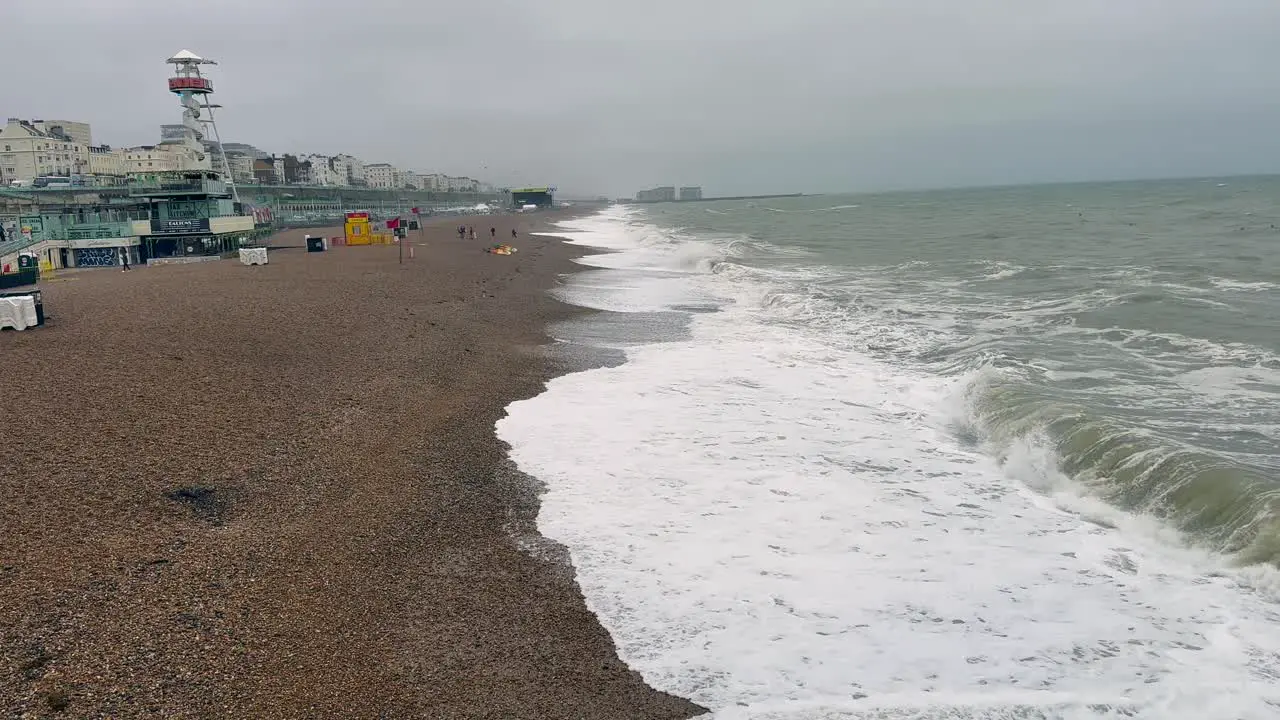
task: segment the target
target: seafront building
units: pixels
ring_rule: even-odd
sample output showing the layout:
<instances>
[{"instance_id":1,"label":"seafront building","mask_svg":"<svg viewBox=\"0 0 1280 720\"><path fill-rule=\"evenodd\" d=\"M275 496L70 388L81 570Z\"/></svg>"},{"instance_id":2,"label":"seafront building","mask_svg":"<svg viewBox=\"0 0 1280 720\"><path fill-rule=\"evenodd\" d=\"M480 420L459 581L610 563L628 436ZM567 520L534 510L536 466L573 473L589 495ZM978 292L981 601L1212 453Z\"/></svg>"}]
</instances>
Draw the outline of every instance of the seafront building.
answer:
<instances>
[{"instance_id":1,"label":"seafront building","mask_svg":"<svg viewBox=\"0 0 1280 720\"><path fill-rule=\"evenodd\" d=\"M699 186L685 186L679 188L679 200L684 201L688 201L701 200L703 197L702 188Z\"/></svg>"},{"instance_id":2,"label":"seafront building","mask_svg":"<svg viewBox=\"0 0 1280 720\"><path fill-rule=\"evenodd\" d=\"M250 185L254 183L254 158L246 155L231 155L229 152L227 158L233 181L238 185Z\"/></svg>"},{"instance_id":3,"label":"seafront building","mask_svg":"<svg viewBox=\"0 0 1280 720\"><path fill-rule=\"evenodd\" d=\"M367 185L372 188L387 189L396 187L395 180L396 171L394 167L387 163L373 163L364 165L365 177Z\"/></svg>"},{"instance_id":4,"label":"seafront building","mask_svg":"<svg viewBox=\"0 0 1280 720\"><path fill-rule=\"evenodd\" d=\"M253 161L253 173L254 183L263 185L284 184L283 163L276 158L258 158Z\"/></svg>"},{"instance_id":5,"label":"seafront building","mask_svg":"<svg viewBox=\"0 0 1280 720\"><path fill-rule=\"evenodd\" d=\"M127 151L123 149L117 149L105 146L89 146L89 174L97 176L124 177L128 174L129 167Z\"/></svg>"},{"instance_id":6,"label":"seafront building","mask_svg":"<svg viewBox=\"0 0 1280 720\"><path fill-rule=\"evenodd\" d=\"M339 175L346 174L346 184L355 187L367 185L365 165L360 159L348 154L339 154L332 157L334 172Z\"/></svg>"},{"instance_id":7,"label":"seafront building","mask_svg":"<svg viewBox=\"0 0 1280 720\"><path fill-rule=\"evenodd\" d=\"M335 158L323 155L313 154L300 157L304 166L303 177L309 181L303 184L330 187L342 187L349 186L348 174L345 167L341 167L335 163Z\"/></svg>"},{"instance_id":8,"label":"seafront building","mask_svg":"<svg viewBox=\"0 0 1280 720\"><path fill-rule=\"evenodd\" d=\"M221 145L205 137L201 127L209 121L201 116L185 117L193 110L184 105L184 122L161 125L157 144L121 148L93 144L90 124L70 121L10 119L0 131L0 186L30 186L39 178L71 178L82 175L97 178L82 181L86 185L111 185L130 174L214 170L228 176L235 185L273 184L325 187L367 187L386 190L408 189L444 193L498 193L494 186L469 177L402 169L390 163L366 163L351 154L324 155L315 153L274 156L248 144L230 142ZM207 78L177 77L178 83L205 83L197 88L178 88L177 92L199 95L213 92Z\"/></svg>"},{"instance_id":9,"label":"seafront building","mask_svg":"<svg viewBox=\"0 0 1280 720\"><path fill-rule=\"evenodd\" d=\"M166 171L179 171L189 169L202 169L200 168L187 168L182 155L161 146L140 146L126 149L126 173L152 173Z\"/></svg>"},{"instance_id":10,"label":"seafront building","mask_svg":"<svg viewBox=\"0 0 1280 720\"><path fill-rule=\"evenodd\" d=\"M64 120L37 120L30 121L32 125L46 134L66 137L76 143L87 147L93 145L91 127L89 123Z\"/></svg>"},{"instance_id":11,"label":"seafront building","mask_svg":"<svg viewBox=\"0 0 1280 720\"><path fill-rule=\"evenodd\" d=\"M8 117L6 124L0 128L0 186L32 185L36 178L50 175L67 176L82 174L89 170L89 145L81 142L66 132L65 126L70 125L83 136L88 136L88 125L81 123L55 123L39 120L29 121Z\"/></svg>"}]
</instances>

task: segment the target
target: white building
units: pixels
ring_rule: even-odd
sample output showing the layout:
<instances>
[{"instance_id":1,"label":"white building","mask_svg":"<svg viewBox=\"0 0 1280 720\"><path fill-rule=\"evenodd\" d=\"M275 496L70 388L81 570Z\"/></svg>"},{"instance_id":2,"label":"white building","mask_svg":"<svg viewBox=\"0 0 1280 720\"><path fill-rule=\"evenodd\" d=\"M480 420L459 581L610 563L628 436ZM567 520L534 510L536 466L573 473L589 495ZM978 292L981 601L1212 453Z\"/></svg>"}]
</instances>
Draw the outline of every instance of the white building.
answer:
<instances>
[{"instance_id":1,"label":"white building","mask_svg":"<svg viewBox=\"0 0 1280 720\"><path fill-rule=\"evenodd\" d=\"M433 189L432 184L432 175L428 174L420 174L414 173L411 182L412 187L417 190L428 191Z\"/></svg>"},{"instance_id":2,"label":"white building","mask_svg":"<svg viewBox=\"0 0 1280 720\"><path fill-rule=\"evenodd\" d=\"M201 164L193 158L188 157L180 146L169 145L159 146L140 146L126 150L127 172L132 173L144 173L166 171L177 171L193 169L200 169Z\"/></svg>"},{"instance_id":3,"label":"white building","mask_svg":"<svg viewBox=\"0 0 1280 720\"><path fill-rule=\"evenodd\" d=\"M369 188L388 189L398 187L397 183L399 171L388 163L372 163L364 166L365 180Z\"/></svg>"},{"instance_id":4,"label":"white building","mask_svg":"<svg viewBox=\"0 0 1280 720\"><path fill-rule=\"evenodd\" d=\"M302 155L299 160L305 164L309 163L309 184L324 186L345 186L349 185L346 168L338 165L335 158L323 155Z\"/></svg>"},{"instance_id":5,"label":"white building","mask_svg":"<svg viewBox=\"0 0 1280 720\"><path fill-rule=\"evenodd\" d=\"M235 183L244 185L255 184L254 167L254 162L255 158L252 155L238 154L227 154L227 161L231 171L232 178Z\"/></svg>"},{"instance_id":6,"label":"white building","mask_svg":"<svg viewBox=\"0 0 1280 720\"><path fill-rule=\"evenodd\" d=\"M346 154L337 154L331 159L336 176L345 176L347 185L361 186L367 184L365 165L359 158Z\"/></svg>"},{"instance_id":7,"label":"white building","mask_svg":"<svg viewBox=\"0 0 1280 720\"><path fill-rule=\"evenodd\" d=\"M62 135L68 137L75 142L87 146L92 146L92 137L90 124L81 122L61 120L34 120L30 123L36 128L49 135Z\"/></svg>"},{"instance_id":8,"label":"white building","mask_svg":"<svg viewBox=\"0 0 1280 720\"><path fill-rule=\"evenodd\" d=\"M472 192L476 191L478 183L473 179L466 177L448 177L447 180L448 185L447 189L452 192Z\"/></svg>"},{"instance_id":9,"label":"white building","mask_svg":"<svg viewBox=\"0 0 1280 720\"><path fill-rule=\"evenodd\" d=\"M7 184L17 181L28 183L37 177L49 175L62 176L86 173L89 167L89 146L75 141L55 126L48 131L39 129L32 123L11 117L0 131L0 183Z\"/></svg>"},{"instance_id":10,"label":"white building","mask_svg":"<svg viewBox=\"0 0 1280 720\"><path fill-rule=\"evenodd\" d=\"M109 146L90 146L89 151L89 167L88 172L95 175L114 176L125 176L129 171L129 162L127 152L123 149L114 149Z\"/></svg>"}]
</instances>

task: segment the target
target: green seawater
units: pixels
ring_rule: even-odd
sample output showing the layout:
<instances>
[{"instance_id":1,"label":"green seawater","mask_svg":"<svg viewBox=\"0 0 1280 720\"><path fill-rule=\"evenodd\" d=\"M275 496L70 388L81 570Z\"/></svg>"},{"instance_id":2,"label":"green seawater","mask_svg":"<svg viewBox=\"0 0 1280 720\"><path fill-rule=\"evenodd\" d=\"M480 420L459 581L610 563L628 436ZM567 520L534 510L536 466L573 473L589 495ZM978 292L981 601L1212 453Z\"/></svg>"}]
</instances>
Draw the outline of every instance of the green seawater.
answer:
<instances>
[{"instance_id":1,"label":"green seawater","mask_svg":"<svg viewBox=\"0 0 1280 720\"><path fill-rule=\"evenodd\" d=\"M1051 459L1052 477L1027 478L1030 485L1049 492L1060 482L1126 510L1156 517L1178 529L1189 543L1230 555L1239 562L1280 564L1280 210L1280 177L1260 177L1067 185L645 205L639 217L679 237L714 241L727 250L716 272L736 272L765 286L772 321L828 334L883 362L962 379L965 406L952 427L962 438L1006 460L1037 447Z\"/></svg>"}]
</instances>

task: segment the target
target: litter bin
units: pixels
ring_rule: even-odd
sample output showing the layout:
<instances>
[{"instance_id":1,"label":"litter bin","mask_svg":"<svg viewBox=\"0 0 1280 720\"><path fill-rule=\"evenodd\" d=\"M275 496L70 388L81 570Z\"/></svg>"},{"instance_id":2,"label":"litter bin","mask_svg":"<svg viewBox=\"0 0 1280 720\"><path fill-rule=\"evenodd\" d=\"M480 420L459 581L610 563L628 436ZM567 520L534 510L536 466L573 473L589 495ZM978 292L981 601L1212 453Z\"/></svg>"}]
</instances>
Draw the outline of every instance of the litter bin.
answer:
<instances>
[{"instance_id":1,"label":"litter bin","mask_svg":"<svg viewBox=\"0 0 1280 720\"><path fill-rule=\"evenodd\" d=\"M324 238L309 236L306 236L307 252L320 252L324 251Z\"/></svg>"}]
</instances>

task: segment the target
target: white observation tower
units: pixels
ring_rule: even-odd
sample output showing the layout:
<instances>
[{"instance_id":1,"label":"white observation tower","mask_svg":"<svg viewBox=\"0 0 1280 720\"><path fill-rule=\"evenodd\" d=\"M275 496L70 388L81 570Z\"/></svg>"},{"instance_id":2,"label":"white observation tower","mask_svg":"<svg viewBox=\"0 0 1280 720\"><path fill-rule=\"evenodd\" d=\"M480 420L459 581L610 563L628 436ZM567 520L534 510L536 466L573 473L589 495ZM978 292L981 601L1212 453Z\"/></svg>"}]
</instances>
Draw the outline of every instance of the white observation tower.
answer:
<instances>
[{"instance_id":1,"label":"white observation tower","mask_svg":"<svg viewBox=\"0 0 1280 720\"><path fill-rule=\"evenodd\" d=\"M184 109L182 124L184 128L183 137L176 144L182 148L186 157L184 164L189 164L188 170L212 170L212 164L207 155L203 141L205 137L204 128L206 124L212 129L219 151L224 179L230 187L234 198L238 202L238 195L214 119L213 110L217 106L210 103L208 97L214 91L210 80L201 75L200 65L217 64L212 60L202 58L188 50L183 49L165 62L174 65L174 75L168 79L169 90L178 96Z\"/></svg>"}]
</instances>

